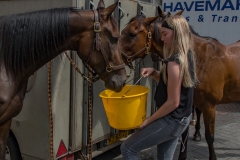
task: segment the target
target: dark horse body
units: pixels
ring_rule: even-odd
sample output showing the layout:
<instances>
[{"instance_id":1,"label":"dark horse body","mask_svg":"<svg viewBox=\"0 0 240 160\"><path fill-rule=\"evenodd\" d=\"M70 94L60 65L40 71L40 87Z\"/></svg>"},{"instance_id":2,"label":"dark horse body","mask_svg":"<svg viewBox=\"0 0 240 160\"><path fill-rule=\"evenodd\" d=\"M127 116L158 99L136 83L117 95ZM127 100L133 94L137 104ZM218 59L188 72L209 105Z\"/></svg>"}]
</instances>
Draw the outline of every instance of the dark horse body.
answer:
<instances>
[{"instance_id":1,"label":"dark horse body","mask_svg":"<svg viewBox=\"0 0 240 160\"><path fill-rule=\"evenodd\" d=\"M215 39L208 37L202 37L192 31L195 46L197 70L197 74L200 82L196 87L194 93L194 100L193 104L203 113L205 128L205 135L209 150L209 160L215 160L216 158L213 144L214 140L215 111L217 104L233 102L240 100L240 76L239 72L240 68L240 41L230 45L226 46L220 43ZM163 59L163 43L161 40L161 21L157 22L155 21L157 17L146 18L142 16L137 16L132 19L122 32L120 42L121 49L124 54L123 58L126 64L127 62L128 56L132 56L137 53L132 59L141 58L145 57L145 52L138 52L144 47L148 40L149 30L153 36L149 42L149 52L156 53ZM180 153L179 159L186 159L186 148L185 151ZM162 15L159 16L165 17L166 16L161 10ZM187 132L184 133L186 137Z\"/></svg>"},{"instance_id":2,"label":"dark horse body","mask_svg":"<svg viewBox=\"0 0 240 160\"><path fill-rule=\"evenodd\" d=\"M68 8L55 9L19 14L0 17L0 92L0 160L5 159L5 148L12 118L17 115L21 111L26 90L28 79L34 72L61 53L66 50L71 50L76 51L79 56L83 61L87 62L100 77L104 81L107 88L116 91L120 91L125 84L126 74L123 62L117 45L118 41L119 33L116 22L111 15L117 5L117 3L105 8L102 0L100 0L97 11L86 10L84 11ZM107 66L106 61L113 66L110 71L106 71ZM95 38L96 32L100 34ZM97 20L101 23L94 24Z\"/></svg>"}]
</instances>

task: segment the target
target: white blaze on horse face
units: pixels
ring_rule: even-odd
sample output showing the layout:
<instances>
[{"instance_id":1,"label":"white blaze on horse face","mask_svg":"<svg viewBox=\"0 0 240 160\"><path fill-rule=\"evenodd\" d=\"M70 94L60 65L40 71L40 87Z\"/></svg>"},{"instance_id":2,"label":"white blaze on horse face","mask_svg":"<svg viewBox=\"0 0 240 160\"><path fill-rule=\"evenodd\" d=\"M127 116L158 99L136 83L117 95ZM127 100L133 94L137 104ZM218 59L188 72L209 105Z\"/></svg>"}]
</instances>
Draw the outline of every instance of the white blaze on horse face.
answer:
<instances>
[{"instance_id":1,"label":"white blaze on horse face","mask_svg":"<svg viewBox=\"0 0 240 160\"><path fill-rule=\"evenodd\" d=\"M174 33L173 34L173 30L163 27L160 29L162 30L161 33L162 35L161 40L165 43L163 44L167 46L165 47L171 47Z\"/></svg>"}]
</instances>

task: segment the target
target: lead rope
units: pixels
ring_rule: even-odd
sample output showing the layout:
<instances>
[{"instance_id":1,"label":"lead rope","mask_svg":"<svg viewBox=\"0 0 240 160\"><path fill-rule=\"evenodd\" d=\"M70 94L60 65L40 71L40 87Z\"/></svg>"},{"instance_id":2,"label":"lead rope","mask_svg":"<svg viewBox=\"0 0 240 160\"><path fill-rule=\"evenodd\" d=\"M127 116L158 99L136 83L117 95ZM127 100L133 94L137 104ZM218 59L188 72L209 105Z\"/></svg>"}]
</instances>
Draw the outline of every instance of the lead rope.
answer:
<instances>
[{"instance_id":1,"label":"lead rope","mask_svg":"<svg viewBox=\"0 0 240 160\"><path fill-rule=\"evenodd\" d=\"M88 146L89 152L89 160L92 160L92 83L88 82L88 109L89 125L89 142ZM89 70L88 74L90 78L92 75L92 74Z\"/></svg>"},{"instance_id":2,"label":"lead rope","mask_svg":"<svg viewBox=\"0 0 240 160\"><path fill-rule=\"evenodd\" d=\"M48 62L48 96L49 112L50 128L50 154L51 160L54 160L53 149L53 122L52 109L51 94L51 62L52 61Z\"/></svg>"},{"instance_id":3,"label":"lead rope","mask_svg":"<svg viewBox=\"0 0 240 160\"><path fill-rule=\"evenodd\" d=\"M189 135L189 132L188 132L186 137L183 143L183 139L182 142L181 141L182 144L182 148L181 152L184 152L185 148L185 144L187 139Z\"/></svg>"},{"instance_id":4,"label":"lead rope","mask_svg":"<svg viewBox=\"0 0 240 160\"><path fill-rule=\"evenodd\" d=\"M94 81L93 81L92 77L90 80L90 78L85 76L76 65L69 55L65 52L64 52L67 57L69 60L71 64L75 69L78 73L80 73L82 77L86 80L91 83L96 82ZM86 68L91 69L89 67ZM95 78L95 80L99 80L97 79Z\"/></svg>"},{"instance_id":5,"label":"lead rope","mask_svg":"<svg viewBox=\"0 0 240 160\"><path fill-rule=\"evenodd\" d=\"M81 159L82 160L87 160L87 157L83 154L81 150L79 151L79 155Z\"/></svg>"},{"instance_id":6,"label":"lead rope","mask_svg":"<svg viewBox=\"0 0 240 160\"><path fill-rule=\"evenodd\" d=\"M90 78L88 78L84 75L81 72L78 68L73 61L65 51L65 54L71 63L72 65L76 70L76 71L82 75L82 77L88 81L88 111L89 127L89 142L88 146L89 152L89 160L93 159L92 158L92 81L88 80L91 79L92 79L92 75L91 71L93 71L89 66L89 70L88 74ZM81 151L80 155L81 159L85 160L85 158L82 153Z\"/></svg>"},{"instance_id":7,"label":"lead rope","mask_svg":"<svg viewBox=\"0 0 240 160\"><path fill-rule=\"evenodd\" d=\"M89 127L89 142L88 146L89 152L89 160L93 159L92 158L92 81L89 80L92 79L92 73L90 73L94 71L89 67L88 69L89 69L88 75L90 76L88 78L83 74L81 72L78 68L73 61L65 51L65 54L71 63L72 65L76 70L76 71L82 75L82 77L88 81L88 111ZM85 158L82 154L81 152L80 155L83 160L85 160Z\"/></svg>"},{"instance_id":8,"label":"lead rope","mask_svg":"<svg viewBox=\"0 0 240 160\"><path fill-rule=\"evenodd\" d=\"M49 110L50 128L50 154L51 160L54 160L53 149L53 121L52 110L51 93L51 60L48 64L48 98ZM88 143L89 151L89 160L92 160L92 91L92 83L89 82L88 85L88 100L89 124L89 145ZM80 155L83 160L85 160L85 158L81 153ZM89 72L90 77L91 76L91 72Z\"/></svg>"}]
</instances>

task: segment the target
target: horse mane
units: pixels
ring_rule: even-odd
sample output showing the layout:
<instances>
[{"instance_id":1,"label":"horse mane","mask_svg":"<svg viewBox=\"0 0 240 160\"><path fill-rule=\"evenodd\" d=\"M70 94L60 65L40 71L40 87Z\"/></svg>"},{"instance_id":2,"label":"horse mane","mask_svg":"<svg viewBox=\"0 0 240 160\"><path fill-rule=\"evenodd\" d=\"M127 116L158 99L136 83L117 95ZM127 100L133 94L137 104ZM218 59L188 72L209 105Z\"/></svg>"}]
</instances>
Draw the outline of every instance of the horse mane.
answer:
<instances>
[{"instance_id":1,"label":"horse mane","mask_svg":"<svg viewBox=\"0 0 240 160\"><path fill-rule=\"evenodd\" d=\"M154 35L153 33L154 37L159 44L160 41L160 35L159 37L160 34L158 26L159 25L157 24L162 22L161 18L159 18L155 21L154 22Z\"/></svg>"},{"instance_id":2,"label":"horse mane","mask_svg":"<svg viewBox=\"0 0 240 160\"><path fill-rule=\"evenodd\" d=\"M202 36L197 33L193 28L191 25L189 25L191 33L199 37L207 39L212 39L218 42L219 41L215 38L214 38L207 36Z\"/></svg>"},{"instance_id":3,"label":"horse mane","mask_svg":"<svg viewBox=\"0 0 240 160\"><path fill-rule=\"evenodd\" d=\"M5 16L0 17L0 58L2 63L4 63L6 70L12 72L16 75L21 74L21 72L29 68L30 64L34 68L34 63L38 60L43 60L43 56L40 54L46 54L50 56L57 52L59 47L63 45L69 35L68 26L69 17L68 13L70 12L71 8L56 8L54 9L44 10L11 15Z\"/></svg>"},{"instance_id":4,"label":"horse mane","mask_svg":"<svg viewBox=\"0 0 240 160\"><path fill-rule=\"evenodd\" d=\"M109 17L112 24L113 30L118 30L118 28L117 21L113 18L111 16ZM88 10L84 9L86 10L79 8L73 7L72 6L71 11L77 12L82 11L80 12L86 11L90 11ZM98 12L98 13L102 10L106 8L103 7L99 7L96 9ZM101 18L99 21L101 22Z\"/></svg>"},{"instance_id":5,"label":"horse mane","mask_svg":"<svg viewBox=\"0 0 240 160\"><path fill-rule=\"evenodd\" d=\"M130 21L125 25L127 25L136 20L138 21L138 27L139 29L141 25L144 18L146 18L146 16L142 15L138 15L130 19Z\"/></svg>"}]
</instances>

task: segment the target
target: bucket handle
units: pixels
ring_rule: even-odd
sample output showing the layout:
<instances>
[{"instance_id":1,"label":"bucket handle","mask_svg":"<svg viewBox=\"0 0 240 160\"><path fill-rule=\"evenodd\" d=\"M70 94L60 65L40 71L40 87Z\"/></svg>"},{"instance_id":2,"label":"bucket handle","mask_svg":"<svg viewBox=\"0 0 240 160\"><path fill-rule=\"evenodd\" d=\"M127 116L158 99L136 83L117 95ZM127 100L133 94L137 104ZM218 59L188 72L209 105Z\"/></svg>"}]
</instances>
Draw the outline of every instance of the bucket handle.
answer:
<instances>
[{"instance_id":1,"label":"bucket handle","mask_svg":"<svg viewBox=\"0 0 240 160\"><path fill-rule=\"evenodd\" d=\"M122 96L122 98L124 98L126 93L128 93L131 89L132 91L132 88L136 86L136 84L144 77L142 76L141 76L130 89L125 92Z\"/></svg>"}]
</instances>

